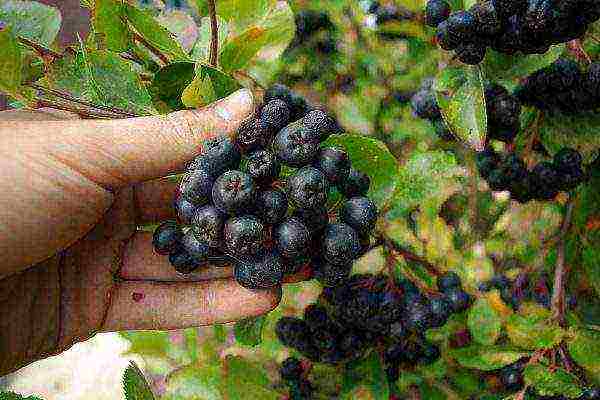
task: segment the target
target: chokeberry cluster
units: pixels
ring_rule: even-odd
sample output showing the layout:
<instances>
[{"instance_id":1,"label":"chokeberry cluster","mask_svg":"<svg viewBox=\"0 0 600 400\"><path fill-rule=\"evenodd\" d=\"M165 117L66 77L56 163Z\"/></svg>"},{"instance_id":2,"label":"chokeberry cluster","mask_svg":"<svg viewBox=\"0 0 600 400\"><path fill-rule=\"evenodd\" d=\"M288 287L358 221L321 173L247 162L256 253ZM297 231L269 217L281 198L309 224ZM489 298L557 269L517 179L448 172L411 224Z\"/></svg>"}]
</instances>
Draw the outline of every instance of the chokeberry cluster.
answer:
<instances>
[{"instance_id":1,"label":"chokeberry cluster","mask_svg":"<svg viewBox=\"0 0 600 400\"><path fill-rule=\"evenodd\" d=\"M440 355L439 347L423 338L426 329L444 325L452 313L464 312L470 305L473 298L463 290L459 277L454 272L438 277L437 284L438 290L435 294L422 292L408 280L395 281L384 275L356 274L337 286L325 287L317 303L308 306L304 311L303 318L283 317L276 323L276 334L282 343L297 350L311 361L332 364L338 364L357 359L372 350L381 351L389 381L396 382L401 367L418 363L429 364L437 360Z\"/></svg>"},{"instance_id":2,"label":"chokeberry cluster","mask_svg":"<svg viewBox=\"0 0 600 400\"><path fill-rule=\"evenodd\" d=\"M530 171L520 157L514 153L508 153L502 156L490 149L484 151L477 154L477 165L481 176L485 179L492 190L497 191L509 191L514 199L521 203L525 203L531 200L551 200L561 191L569 191L574 189L586 179L586 174L582 166L582 157L575 149L564 148L556 154L552 162L544 161L539 163Z\"/></svg>"},{"instance_id":3,"label":"chokeberry cluster","mask_svg":"<svg viewBox=\"0 0 600 400\"><path fill-rule=\"evenodd\" d=\"M306 372L303 363L295 357L290 357L283 361L280 367L280 375L283 381L285 382L289 389L289 400L308 400L312 398L313 389L311 383L305 376Z\"/></svg>"},{"instance_id":4,"label":"chokeberry cluster","mask_svg":"<svg viewBox=\"0 0 600 400\"><path fill-rule=\"evenodd\" d=\"M519 120L521 112L521 105L518 99L512 95L502 86L495 84L488 84L485 88L485 98L488 123L488 129L487 134L488 138L508 142L512 141L519 131ZM444 122L432 88L433 80L427 78L422 84L421 89L411 98L411 104L414 112L418 117L429 120L433 123L436 133L439 137L445 140L452 140L453 136Z\"/></svg>"},{"instance_id":5,"label":"chokeberry cluster","mask_svg":"<svg viewBox=\"0 0 600 400\"><path fill-rule=\"evenodd\" d=\"M154 233L154 247L159 254L168 254L172 264L179 273L189 273L212 261L230 261L234 267L235 278L242 286L252 289L268 288L281 284L284 275L296 273L304 266L311 265L317 277L325 283L343 281L349 274L352 263L369 246L371 234L379 214L374 203L366 197L371 182L366 174L353 168L348 154L342 149L320 146L330 134L341 132L337 122L322 110L312 108L305 100L282 85L276 85L266 91L264 104L256 114L241 125L234 140L224 137L209 141L202 154L191 162L179 187L175 202L178 222L168 221L159 226ZM342 196L339 209L328 209L328 200L335 187Z\"/></svg>"},{"instance_id":6,"label":"chokeberry cluster","mask_svg":"<svg viewBox=\"0 0 600 400\"><path fill-rule=\"evenodd\" d=\"M484 58L488 47L503 53L512 54L519 51L526 54L545 53L551 45L567 42L583 36L589 25L600 18L600 4L594 0L487 0L476 3L468 10L451 12L449 3L444 0L429 0L425 13L426 23L437 29L436 34L438 43L443 50L454 50L457 58L467 64L479 64Z\"/></svg>"},{"instance_id":7,"label":"chokeberry cluster","mask_svg":"<svg viewBox=\"0 0 600 400\"><path fill-rule=\"evenodd\" d=\"M582 72L579 67L574 61L566 59L560 59L549 66L538 71L527 77L521 85L516 89L515 94L523 104L532 105L542 110L567 114L576 114L586 111L594 110L600 107L600 63L596 62L590 65L587 72Z\"/></svg>"}]
</instances>

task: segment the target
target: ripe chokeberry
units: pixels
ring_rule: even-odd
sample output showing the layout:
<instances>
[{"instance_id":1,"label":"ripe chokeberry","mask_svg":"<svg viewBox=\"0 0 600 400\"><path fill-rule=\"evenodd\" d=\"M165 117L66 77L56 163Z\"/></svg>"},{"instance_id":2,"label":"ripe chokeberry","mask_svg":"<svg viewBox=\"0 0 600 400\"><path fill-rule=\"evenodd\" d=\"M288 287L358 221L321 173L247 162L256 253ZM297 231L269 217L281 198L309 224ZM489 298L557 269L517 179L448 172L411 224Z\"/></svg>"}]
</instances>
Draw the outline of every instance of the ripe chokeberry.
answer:
<instances>
[{"instance_id":1,"label":"ripe chokeberry","mask_svg":"<svg viewBox=\"0 0 600 400\"><path fill-rule=\"evenodd\" d=\"M347 179L339 185L341 190L343 194L346 198L366 196L369 190L370 186L370 179L368 175L360 171L350 167L350 170Z\"/></svg>"},{"instance_id":2,"label":"ripe chokeberry","mask_svg":"<svg viewBox=\"0 0 600 400\"><path fill-rule=\"evenodd\" d=\"M295 210L293 215L301 220L309 230L312 236L316 237L318 233L322 232L325 228L329 222L329 217L327 209L325 206L323 206L310 209L306 209L300 208Z\"/></svg>"},{"instance_id":3,"label":"ripe chokeberry","mask_svg":"<svg viewBox=\"0 0 600 400\"><path fill-rule=\"evenodd\" d=\"M313 163L313 166L321 171L327 178L332 185L336 185L345 181L348 177L350 169L350 160L347 152L336 148L323 148L318 153Z\"/></svg>"},{"instance_id":4,"label":"ripe chokeberry","mask_svg":"<svg viewBox=\"0 0 600 400\"><path fill-rule=\"evenodd\" d=\"M176 211L178 221L183 224L187 225L191 224L192 220L197 208L194 204L179 194L178 193L174 202L174 207Z\"/></svg>"},{"instance_id":5,"label":"ripe chokeberry","mask_svg":"<svg viewBox=\"0 0 600 400\"><path fill-rule=\"evenodd\" d=\"M273 99L264 105L260 111L260 119L271 131L276 132L280 130L290 122L290 111L288 106L282 99Z\"/></svg>"},{"instance_id":6,"label":"ripe chokeberry","mask_svg":"<svg viewBox=\"0 0 600 400\"><path fill-rule=\"evenodd\" d=\"M215 207L211 205L208 205L201 208L197 209L192 219L192 229L197 238L207 244L208 246L216 248L221 245L223 229L226 217L224 214Z\"/></svg>"},{"instance_id":7,"label":"ripe chokeberry","mask_svg":"<svg viewBox=\"0 0 600 400\"><path fill-rule=\"evenodd\" d=\"M282 221L286 214L288 209L288 202L284 193L279 190L265 190L257 193L255 203L256 214L265 224L276 224Z\"/></svg>"},{"instance_id":8,"label":"ripe chokeberry","mask_svg":"<svg viewBox=\"0 0 600 400\"><path fill-rule=\"evenodd\" d=\"M252 208L255 198L256 190L252 177L247 174L240 171L231 170L220 176L215 182L212 188L212 196L215 207L224 213L235 215L248 213Z\"/></svg>"},{"instance_id":9,"label":"ripe chokeberry","mask_svg":"<svg viewBox=\"0 0 600 400\"><path fill-rule=\"evenodd\" d=\"M319 142L310 131L306 129L301 120L288 125L277 134L273 141L273 150L278 159L283 163L292 167L301 167L311 163L317 155L319 148Z\"/></svg>"},{"instance_id":10,"label":"ripe chokeberry","mask_svg":"<svg viewBox=\"0 0 600 400\"><path fill-rule=\"evenodd\" d=\"M209 172L213 178L215 178L228 170L237 169L241 160L241 154L232 139L224 136L222 137L218 137L207 141L204 146L204 151L200 158L198 167L205 168L207 172Z\"/></svg>"},{"instance_id":11,"label":"ripe chokeberry","mask_svg":"<svg viewBox=\"0 0 600 400\"><path fill-rule=\"evenodd\" d=\"M193 260L195 265L199 266L204 263L208 261L209 253L209 246L204 242L198 239L192 230L188 230L184 235L181 241L181 246L182 250L188 254Z\"/></svg>"},{"instance_id":12,"label":"ripe chokeberry","mask_svg":"<svg viewBox=\"0 0 600 400\"><path fill-rule=\"evenodd\" d=\"M210 202L214 180L210 173L203 169L196 169L186 173L179 186L179 195L197 207L203 206L209 202Z\"/></svg>"},{"instance_id":13,"label":"ripe chokeberry","mask_svg":"<svg viewBox=\"0 0 600 400\"><path fill-rule=\"evenodd\" d=\"M165 255L170 253L178 247L183 236L183 232L178 224L174 221L167 221L164 222L156 228L153 234L153 245L155 250L158 254Z\"/></svg>"},{"instance_id":14,"label":"ripe chokeberry","mask_svg":"<svg viewBox=\"0 0 600 400\"><path fill-rule=\"evenodd\" d=\"M309 251L310 237L310 233L308 229L301 220L294 218L289 218L274 228L273 234L274 246L277 251L285 258L292 259L305 257Z\"/></svg>"},{"instance_id":15,"label":"ripe chokeberry","mask_svg":"<svg viewBox=\"0 0 600 400\"><path fill-rule=\"evenodd\" d=\"M454 272L449 272L442 275L437 278L437 287L440 292L445 293L453 289L462 287L461 280L459 276Z\"/></svg>"},{"instance_id":16,"label":"ripe chokeberry","mask_svg":"<svg viewBox=\"0 0 600 400\"><path fill-rule=\"evenodd\" d=\"M450 6L447 1L443 0L429 0L426 6L425 17L425 21L428 26L433 27L437 27L438 24L445 20L449 17L451 11Z\"/></svg>"},{"instance_id":17,"label":"ripe chokeberry","mask_svg":"<svg viewBox=\"0 0 600 400\"><path fill-rule=\"evenodd\" d=\"M169 262L178 273L186 275L192 272L198 268L199 264L195 258L190 254L180 248L180 249L169 254Z\"/></svg>"},{"instance_id":18,"label":"ripe chokeberry","mask_svg":"<svg viewBox=\"0 0 600 400\"><path fill-rule=\"evenodd\" d=\"M247 155L246 171L256 182L262 184L271 182L278 177L281 171L281 166L275 155L271 151L262 149L264 150L257 150Z\"/></svg>"},{"instance_id":19,"label":"ripe chokeberry","mask_svg":"<svg viewBox=\"0 0 600 400\"><path fill-rule=\"evenodd\" d=\"M356 258L361 249L359 237L356 231L348 225L343 223L334 223L328 225L325 231L323 242L323 257L330 263L338 265L346 265Z\"/></svg>"},{"instance_id":20,"label":"ripe chokeberry","mask_svg":"<svg viewBox=\"0 0 600 400\"><path fill-rule=\"evenodd\" d=\"M378 215L377 207L371 200L366 197L355 197L346 201L343 205L340 214L341 220L356 230L357 232L362 234L370 232L375 226Z\"/></svg>"},{"instance_id":21,"label":"ripe chokeberry","mask_svg":"<svg viewBox=\"0 0 600 400\"><path fill-rule=\"evenodd\" d=\"M321 110L312 110L305 115L302 120L302 124L308 136L314 140L321 142L325 140L330 134L338 133L340 129L335 120L325 112Z\"/></svg>"},{"instance_id":22,"label":"ripe chokeberry","mask_svg":"<svg viewBox=\"0 0 600 400\"><path fill-rule=\"evenodd\" d=\"M264 249L265 232L263 223L253 216L243 216L229 219L224 226L223 233L224 243L229 253L237 257L255 255Z\"/></svg>"},{"instance_id":23,"label":"ripe chokeberry","mask_svg":"<svg viewBox=\"0 0 600 400\"><path fill-rule=\"evenodd\" d=\"M307 166L300 169L288 179L287 185L288 195L288 199L295 207L305 209L316 209L325 205L326 203L329 191L329 183L325 175L316 168Z\"/></svg>"}]
</instances>

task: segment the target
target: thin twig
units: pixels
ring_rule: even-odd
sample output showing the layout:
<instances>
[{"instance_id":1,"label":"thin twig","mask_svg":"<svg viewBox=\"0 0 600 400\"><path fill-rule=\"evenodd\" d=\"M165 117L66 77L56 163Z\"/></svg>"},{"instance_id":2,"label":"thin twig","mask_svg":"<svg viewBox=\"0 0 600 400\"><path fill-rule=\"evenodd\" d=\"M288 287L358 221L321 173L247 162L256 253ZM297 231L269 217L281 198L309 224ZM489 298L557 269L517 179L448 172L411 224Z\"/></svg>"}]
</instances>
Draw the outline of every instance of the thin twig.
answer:
<instances>
[{"instance_id":1,"label":"thin twig","mask_svg":"<svg viewBox=\"0 0 600 400\"><path fill-rule=\"evenodd\" d=\"M37 99L37 103L38 107L46 107L65 111L72 112L77 114L83 118L92 119L109 119L124 118L123 116L106 113L100 111L96 111L92 110L79 108L72 105L68 105L56 102L46 99Z\"/></svg>"},{"instance_id":2,"label":"thin twig","mask_svg":"<svg viewBox=\"0 0 600 400\"><path fill-rule=\"evenodd\" d=\"M62 58L62 54L56 52L26 38L19 36L18 39L19 42L35 50L40 56L45 57L51 57L55 59L59 59Z\"/></svg>"},{"instance_id":3,"label":"thin twig","mask_svg":"<svg viewBox=\"0 0 600 400\"><path fill-rule=\"evenodd\" d=\"M565 254L566 240L566 236L570 228L575 203L573 198L570 194L566 206L566 211L561 225L560 232L559 241L557 245L557 258L554 276L554 281L551 301L552 317L556 321L563 327L566 325L565 316L565 302L564 287L566 271Z\"/></svg>"},{"instance_id":4,"label":"thin twig","mask_svg":"<svg viewBox=\"0 0 600 400\"><path fill-rule=\"evenodd\" d=\"M166 65L169 64L169 60L167 56L163 54L160 50L150 43L142 36L134 31L133 35L135 40L139 42L145 47L148 49L156 56Z\"/></svg>"},{"instance_id":5,"label":"thin twig","mask_svg":"<svg viewBox=\"0 0 600 400\"><path fill-rule=\"evenodd\" d=\"M212 67L217 67L218 63L218 23L217 19L216 10L215 0L208 0L207 2L209 14L211 22L211 38L210 51L209 62Z\"/></svg>"},{"instance_id":6,"label":"thin twig","mask_svg":"<svg viewBox=\"0 0 600 400\"><path fill-rule=\"evenodd\" d=\"M390 238L386 235L382 234L385 245L392 251L400 255L407 260L416 262L421 265L431 274L437 277L441 275L441 271L434 265L428 261L424 258L406 249L396 243Z\"/></svg>"},{"instance_id":7,"label":"thin twig","mask_svg":"<svg viewBox=\"0 0 600 400\"><path fill-rule=\"evenodd\" d=\"M67 101L88 107L92 109L104 111L116 114L122 117L135 117L140 116L129 112L113 107L95 104L72 96L67 93L58 90L47 88L33 83L29 85L29 86L45 94L54 96Z\"/></svg>"}]
</instances>

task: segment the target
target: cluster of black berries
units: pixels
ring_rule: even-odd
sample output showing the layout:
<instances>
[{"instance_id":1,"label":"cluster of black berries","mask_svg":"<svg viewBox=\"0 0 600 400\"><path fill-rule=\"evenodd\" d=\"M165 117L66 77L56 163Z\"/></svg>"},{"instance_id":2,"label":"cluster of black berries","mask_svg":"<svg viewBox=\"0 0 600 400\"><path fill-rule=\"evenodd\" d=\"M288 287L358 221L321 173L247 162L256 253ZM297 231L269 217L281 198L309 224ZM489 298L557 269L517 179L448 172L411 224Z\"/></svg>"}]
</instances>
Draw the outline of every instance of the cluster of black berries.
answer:
<instances>
[{"instance_id":1,"label":"cluster of black berries","mask_svg":"<svg viewBox=\"0 0 600 400\"><path fill-rule=\"evenodd\" d=\"M590 65L587 72L582 72L577 64L573 61L565 59L560 59L549 66L534 73L526 78L522 84L516 89L515 94L524 104L531 105L543 110L568 114L574 114L597 109L600 105L600 63L596 62Z\"/></svg>"},{"instance_id":2,"label":"cluster of black berries","mask_svg":"<svg viewBox=\"0 0 600 400\"><path fill-rule=\"evenodd\" d=\"M389 381L394 383L398 378L400 367L419 363L430 364L440 357L439 348L424 338L425 329L443 326L452 313L462 312L470 306L472 299L462 288L461 281L455 273L449 273L438 278L437 285L440 293L427 296L419 291L416 286L407 280L395 281L384 275L357 274L337 286L325 287L318 304L310 305L304 310L304 318L282 317L276 325L276 334L282 343L297 350L311 361L336 364L358 359L363 356L372 348L382 352Z\"/></svg>"},{"instance_id":3,"label":"cluster of black berries","mask_svg":"<svg viewBox=\"0 0 600 400\"><path fill-rule=\"evenodd\" d=\"M487 138L508 142L512 141L517 134L519 130L520 123L521 105L518 99L512 95L502 86L495 84L488 84L485 88L485 96L488 125ZM418 117L429 120L433 123L437 135L444 140L452 140L453 137L442 118L441 113L432 88L433 80L426 79L419 90L411 99L411 104L414 112Z\"/></svg>"},{"instance_id":4,"label":"cluster of black berries","mask_svg":"<svg viewBox=\"0 0 600 400\"><path fill-rule=\"evenodd\" d=\"M335 120L324 112L310 107L303 98L293 93L285 86L275 85L265 93L265 103L255 115L240 126L235 139L221 138L207 142L203 154L192 161L180 185L175 204L179 222L168 221L158 227L153 237L157 253L166 254L177 271L186 274L215 259L228 260L234 265L236 279L243 286L254 289L273 287L280 284L284 275L295 273L303 266L311 264L317 276L324 282L336 282L349 274L352 263L369 245L371 232L379 215L375 204L365 196L369 189L370 181L367 175L352 168L348 153L336 148L323 148L319 144L331 134L341 131ZM327 202L334 185L345 198L337 215L330 218ZM290 176L280 177L283 165L290 168Z\"/></svg>"},{"instance_id":5,"label":"cluster of black berries","mask_svg":"<svg viewBox=\"0 0 600 400\"><path fill-rule=\"evenodd\" d=\"M564 148L554 155L553 162L540 162L530 172L523 161L516 153L508 153L502 156L490 149L477 153L477 165L480 175L485 179L492 190L497 191L509 191L514 199L521 203L525 203L531 200L551 200L561 191L569 191L574 189L587 178L582 166L582 157L575 149Z\"/></svg>"},{"instance_id":6,"label":"cluster of black berries","mask_svg":"<svg viewBox=\"0 0 600 400\"><path fill-rule=\"evenodd\" d=\"M290 357L283 361L280 367L280 375L282 379L287 385L289 388L289 400L308 400L312 398L313 389L309 380L305 377L306 371L301 361L294 357Z\"/></svg>"},{"instance_id":7,"label":"cluster of black berries","mask_svg":"<svg viewBox=\"0 0 600 400\"><path fill-rule=\"evenodd\" d=\"M437 28L437 41L443 50L455 50L458 59L467 64L479 64L485 56L487 47L503 53L512 54L519 51L526 54L545 53L551 45L566 42L583 36L589 25L600 18L600 4L594 0L489 0L478 2L467 11L458 11L451 13L450 5L444 0L429 0L426 9L426 24Z\"/></svg>"},{"instance_id":8,"label":"cluster of black berries","mask_svg":"<svg viewBox=\"0 0 600 400\"><path fill-rule=\"evenodd\" d=\"M308 10L302 10L295 15L296 31L295 36L288 49L294 49L310 41L310 46L320 53L325 54L329 54L335 52L337 47L336 40L334 36L335 28L328 14L322 11Z\"/></svg>"},{"instance_id":9,"label":"cluster of black berries","mask_svg":"<svg viewBox=\"0 0 600 400\"><path fill-rule=\"evenodd\" d=\"M507 392L511 392L513 393L522 390L525 386L523 374L523 371L530 359L526 357L521 359L498 370L493 374L498 377L503 389ZM586 387L577 399L578 400L600 400L600 388L596 387ZM527 392L526 398L538 400L567 400L568 398L562 395L554 396L542 396L537 394L533 388L529 387L526 392Z\"/></svg>"},{"instance_id":10,"label":"cluster of black berries","mask_svg":"<svg viewBox=\"0 0 600 400\"><path fill-rule=\"evenodd\" d=\"M531 300L546 308L551 308L551 286L549 278L546 274L542 274L533 283L530 279L530 276L524 272L517 275L513 280L509 279L506 275L500 274L495 275L488 281L482 282L479 287L481 291L486 292L494 289L498 290L503 301L516 311L524 301ZM572 308L576 306L576 297L568 294L565 301L568 308Z\"/></svg>"}]
</instances>

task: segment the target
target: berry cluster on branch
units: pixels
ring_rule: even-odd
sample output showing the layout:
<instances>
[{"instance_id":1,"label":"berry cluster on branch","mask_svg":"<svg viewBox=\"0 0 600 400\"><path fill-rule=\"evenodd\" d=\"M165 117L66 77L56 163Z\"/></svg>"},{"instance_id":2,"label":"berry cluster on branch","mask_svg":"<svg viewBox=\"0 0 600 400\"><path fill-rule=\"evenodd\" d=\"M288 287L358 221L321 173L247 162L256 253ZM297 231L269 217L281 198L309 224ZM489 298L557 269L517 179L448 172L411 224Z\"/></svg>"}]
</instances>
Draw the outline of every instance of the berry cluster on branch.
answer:
<instances>
[{"instance_id":1,"label":"berry cluster on branch","mask_svg":"<svg viewBox=\"0 0 600 400\"><path fill-rule=\"evenodd\" d=\"M476 3L470 9L452 12L448 2L444 0L429 0L425 11L427 24L435 28L438 43L442 49L455 52L456 56L461 62L474 65L480 63L484 58L488 47L496 51L508 54L519 52L527 54L543 54L553 45L570 41L582 37L587 30L589 25L600 18L600 3L594 0L487 0Z\"/></svg>"},{"instance_id":2,"label":"berry cluster on branch","mask_svg":"<svg viewBox=\"0 0 600 400\"><path fill-rule=\"evenodd\" d=\"M251 289L262 289L279 285L285 275L297 273L302 267L310 265L316 277L325 283L337 283L349 276L352 262L370 246L370 235L378 216L377 206L366 196L370 186L370 179L366 174L353 168L348 154L344 150L320 145L330 134L342 132L336 121L323 111L310 106L305 100L282 85L276 85L266 91L263 107L240 126L235 139L220 138L207 142L203 154L191 162L179 187L175 203L179 222L167 221L157 228L154 235L154 247L159 254L168 254L170 262L178 272L187 274L211 262L232 263L237 283ZM339 210L328 209L328 201L336 190L342 196Z\"/></svg>"}]
</instances>

